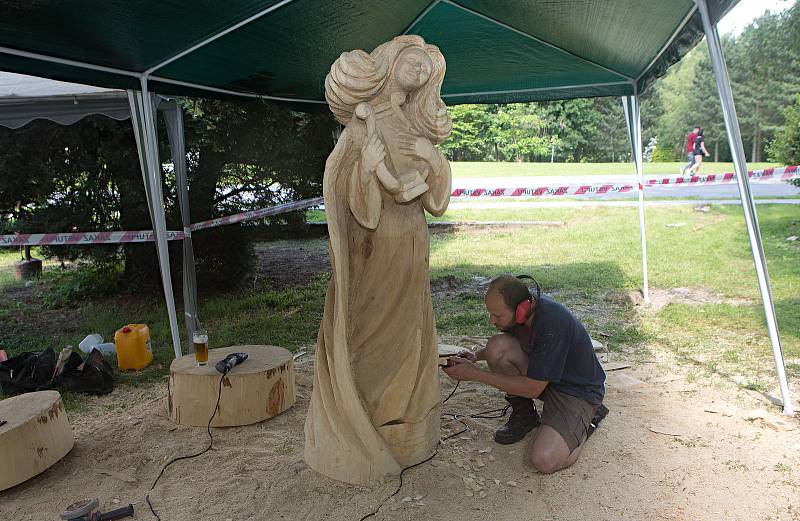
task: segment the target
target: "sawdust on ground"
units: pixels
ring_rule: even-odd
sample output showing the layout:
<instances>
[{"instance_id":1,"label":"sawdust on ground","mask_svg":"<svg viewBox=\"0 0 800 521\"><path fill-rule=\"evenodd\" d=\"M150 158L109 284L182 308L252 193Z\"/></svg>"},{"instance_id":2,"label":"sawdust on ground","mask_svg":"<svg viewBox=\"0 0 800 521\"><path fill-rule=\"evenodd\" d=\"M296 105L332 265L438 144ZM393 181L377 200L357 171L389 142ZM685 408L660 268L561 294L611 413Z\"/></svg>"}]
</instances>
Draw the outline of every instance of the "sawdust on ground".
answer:
<instances>
[{"instance_id":1,"label":"sawdust on ground","mask_svg":"<svg viewBox=\"0 0 800 521\"><path fill-rule=\"evenodd\" d=\"M402 491L386 502L398 485L397 477L359 487L338 483L311 471L303 462L303 425L310 395L313 369L311 354L297 360L298 399L293 408L275 418L250 426L213 429L214 449L195 459L178 462L169 468L150 497L163 520L358 520L383 503L376 520L501 520L781 520L800 519L800 430L797 419L786 419L753 396L723 382L711 389L687 382L680 372L659 375L656 362L609 373L607 400L611 412L588 443L577 465L551 476L539 475L523 462L527 440L507 447L494 444L491 435L500 420L472 420L467 415L504 406L500 393L475 383L464 383L443 408L443 412L459 415L470 429L441 444L434 459L404 473ZM0 519L23 521L56 519L61 508L81 497L98 496L106 511L133 502L137 519L152 519L143 499L163 464L175 456L192 453L206 447L206 429L176 426L166 417L166 387L162 384L139 396L125 395L123 399L139 404L98 413L73 418L76 446L62 461L37 477L0 494ZM464 428L445 417L442 437ZM453 383L443 375L441 380L443 397L450 393ZM112 397L90 398L109 409Z\"/></svg>"}]
</instances>

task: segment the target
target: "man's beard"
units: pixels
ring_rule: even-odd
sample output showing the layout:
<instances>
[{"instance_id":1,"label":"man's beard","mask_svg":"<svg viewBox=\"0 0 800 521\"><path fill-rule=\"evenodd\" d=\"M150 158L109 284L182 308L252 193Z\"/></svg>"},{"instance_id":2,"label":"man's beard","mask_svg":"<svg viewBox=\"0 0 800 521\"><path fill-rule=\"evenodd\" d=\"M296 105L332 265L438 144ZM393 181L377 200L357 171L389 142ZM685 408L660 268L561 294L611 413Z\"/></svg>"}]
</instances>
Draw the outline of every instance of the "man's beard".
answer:
<instances>
[{"instance_id":1,"label":"man's beard","mask_svg":"<svg viewBox=\"0 0 800 521\"><path fill-rule=\"evenodd\" d=\"M516 324L515 324L505 327L498 327L499 331L509 334L514 334L516 330Z\"/></svg>"}]
</instances>

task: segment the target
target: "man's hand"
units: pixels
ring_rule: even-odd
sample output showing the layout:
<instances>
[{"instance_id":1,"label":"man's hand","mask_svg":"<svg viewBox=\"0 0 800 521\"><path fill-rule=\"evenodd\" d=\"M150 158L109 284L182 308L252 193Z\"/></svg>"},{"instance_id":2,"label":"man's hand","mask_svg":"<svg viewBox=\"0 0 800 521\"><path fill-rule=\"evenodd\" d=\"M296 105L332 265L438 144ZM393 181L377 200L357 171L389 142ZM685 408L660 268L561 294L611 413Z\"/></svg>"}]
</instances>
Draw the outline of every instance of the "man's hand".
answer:
<instances>
[{"instance_id":1,"label":"man's hand","mask_svg":"<svg viewBox=\"0 0 800 521\"><path fill-rule=\"evenodd\" d=\"M453 379L460 381L473 381L477 379L477 375L482 371L473 362L465 358L458 356L448 357L448 365L442 368L447 375Z\"/></svg>"},{"instance_id":2,"label":"man's hand","mask_svg":"<svg viewBox=\"0 0 800 521\"><path fill-rule=\"evenodd\" d=\"M477 362L477 356L474 352L466 350L463 350L457 354L458 357L466 359L473 363Z\"/></svg>"}]
</instances>

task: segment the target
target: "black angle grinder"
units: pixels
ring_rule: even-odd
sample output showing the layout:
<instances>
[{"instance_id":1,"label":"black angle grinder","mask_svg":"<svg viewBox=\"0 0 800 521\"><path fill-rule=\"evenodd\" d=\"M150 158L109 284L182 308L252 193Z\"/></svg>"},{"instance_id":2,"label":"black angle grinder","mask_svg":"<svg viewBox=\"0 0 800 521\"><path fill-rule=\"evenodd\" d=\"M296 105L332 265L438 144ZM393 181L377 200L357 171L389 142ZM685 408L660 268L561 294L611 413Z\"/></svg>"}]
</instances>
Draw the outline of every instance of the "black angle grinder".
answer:
<instances>
[{"instance_id":1,"label":"black angle grinder","mask_svg":"<svg viewBox=\"0 0 800 521\"><path fill-rule=\"evenodd\" d=\"M111 521L133 516L134 511L132 503L125 507L105 513L100 512L99 507L100 506L99 499L95 497L80 500L68 506L59 516L62 520L69 521Z\"/></svg>"},{"instance_id":2,"label":"black angle grinder","mask_svg":"<svg viewBox=\"0 0 800 521\"><path fill-rule=\"evenodd\" d=\"M223 374L227 374L234 366L239 364L243 362L248 358L248 353L232 353L228 355L222 360L216 363L215 367L217 371Z\"/></svg>"}]
</instances>

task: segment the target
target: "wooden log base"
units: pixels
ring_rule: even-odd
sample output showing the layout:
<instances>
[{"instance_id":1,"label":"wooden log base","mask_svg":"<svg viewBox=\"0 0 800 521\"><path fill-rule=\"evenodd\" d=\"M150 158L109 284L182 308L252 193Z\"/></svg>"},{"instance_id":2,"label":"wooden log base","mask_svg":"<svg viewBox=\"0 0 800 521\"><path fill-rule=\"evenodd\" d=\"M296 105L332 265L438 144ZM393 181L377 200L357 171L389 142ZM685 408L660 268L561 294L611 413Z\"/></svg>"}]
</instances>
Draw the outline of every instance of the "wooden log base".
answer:
<instances>
[{"instance_id":1,"label":"wooden log base","mask_svg":"<svg viewBox=\"0 0 800 521\"><path fill-rule=\"evenodd\" d=\"M19 281L25 281L37 278L41 275L42 269L42 261L38 259L32 258L32 259L20 261L15 264L15 278Z\"/></svg>"},{"instance_id":2,"label":"wooden log base","mask_svg":"<svg viewBox=\"0 0 800 521\"><path fill-rule=\"evenodd\" d=\"M168 409L170 419L175 423L191 426L206 426L214 410L222 377L222 388L218 411L210 425L217 427L248 425L276 416L293 405L295 401L295 378L292 354L287 350L276 346L244 345L209 350L207 366L198 366L193 353L172 361L170 368ZM249 358L243 363L236 366L224 378L214 367L217 362L225 358L229 353L246 352Z\"/></svg>"},{"instance_id":3,"label":"wooden log base","mask_svg":"<svg viewBox=\"0 0 800 521\"><path fill-rule=\"evenodd\" d=\"M468 350L468 349L458 346L446 344L438 344L438 365L443 366L447 366L447 358L451 356L455 356L462 351Z\"/></svg>"},{"instance_id":4,"label":"wooden log base","mask_svg":"<svg viewBox=\"0 0 800 521\"><path fill-rule=\"evenodd\" d=\"M21 483L43 472L65 456L74 446L74 437L59 393L55 391L42 391L23 394L0 401L0 420L7 422L0 427L0 491Z\"/></svg>"}]
</instances>

